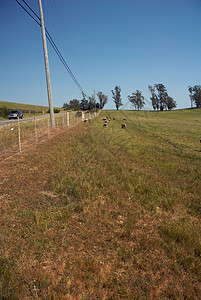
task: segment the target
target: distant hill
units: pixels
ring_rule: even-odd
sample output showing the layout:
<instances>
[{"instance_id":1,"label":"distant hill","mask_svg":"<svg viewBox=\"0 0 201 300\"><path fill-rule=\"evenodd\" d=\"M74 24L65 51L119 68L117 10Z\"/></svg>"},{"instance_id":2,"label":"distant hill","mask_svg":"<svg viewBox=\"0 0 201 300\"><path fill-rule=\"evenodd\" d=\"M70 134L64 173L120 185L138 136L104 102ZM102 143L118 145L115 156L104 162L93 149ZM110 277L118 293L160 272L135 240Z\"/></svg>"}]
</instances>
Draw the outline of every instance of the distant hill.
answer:
<instances>
[{"instance_id":1,"label":"distant hill","mask_svg":"<svg viewBox=\"0 0 201 300\"><path fill-rule=\"evenodd\" d=\"M26 104L12 102L4 101L0 101L0 108L5 107L7 107L9 109L18 109L24 111L28 111L43 112L41 111L47 112L49 108L48 106L42 106Z\"/></svg>"}]
</instances>

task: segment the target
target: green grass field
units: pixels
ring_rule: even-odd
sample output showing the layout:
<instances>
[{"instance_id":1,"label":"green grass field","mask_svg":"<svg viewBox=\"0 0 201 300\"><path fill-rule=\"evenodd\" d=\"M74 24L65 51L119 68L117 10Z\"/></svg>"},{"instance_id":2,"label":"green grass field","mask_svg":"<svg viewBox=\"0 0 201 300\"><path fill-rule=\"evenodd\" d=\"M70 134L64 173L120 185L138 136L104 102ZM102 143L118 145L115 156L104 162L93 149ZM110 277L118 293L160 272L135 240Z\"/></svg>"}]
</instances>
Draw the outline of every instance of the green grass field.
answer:
<instances>
[{"instance_id":1,"label":"green grass field","mask_svg":"<svg viewBox=\"0 0 201 300\"><path fill-rule=\"evenodd\" d=\"M12 158L2 161L0 170L1 174L0 219L1 224L0 245L0 293L2 299L199 299L201 292L201 234L200 214L201 210L201 109L164 112L103 111L98 118L88 123L83 123ZM112 117L107 128L103 128L104 116ZM122 122L126 122L126 129L121 128Z\"/></svg>"},{"instance_id":2,"label":"green grass field","mask_svg":"<svg viewBox=\"0 0 201 300\"><path fill-rule=\"evenodd\" d=\"M41 111L47 112L49 108L48 106L40 106L25 104L12 102L4 101L0 101L0 108L3 107L7 107L9 109L14 109L12 110L16 109L29 111L27 110L29 110L37 112L43 112Z\"/></svg>"}]
</instances>

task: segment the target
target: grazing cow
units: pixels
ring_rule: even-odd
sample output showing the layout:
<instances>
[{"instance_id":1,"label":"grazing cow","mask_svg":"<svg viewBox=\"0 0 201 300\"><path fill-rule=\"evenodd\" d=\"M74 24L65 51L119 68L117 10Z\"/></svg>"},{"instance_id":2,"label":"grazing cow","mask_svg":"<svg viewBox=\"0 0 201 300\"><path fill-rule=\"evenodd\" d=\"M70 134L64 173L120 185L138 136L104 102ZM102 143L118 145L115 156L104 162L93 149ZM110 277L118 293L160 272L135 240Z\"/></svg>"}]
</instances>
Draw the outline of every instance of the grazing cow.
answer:
<instances>
[{"instance_id":1,"label":"grazing cow","mask_svg":"<svg viewBox=\"0 0 201 300\"><path fill-rule=\"evenodd\" d=\"M121 128L125 128L126 126L126 124L124 122L121 126Z\"/></svg>"},{"instance_id":2,"label":"grazing cow","mask_svg":"<svg viewBox=\"0 0 201 300\"><path fill-rule=\"evenodd\" d=\"M84 122L88 122L88 119L85 119Z\"/></svg>"},{"instance_id":3,"label":"grazing cow","mask_svg":"<svg viewBox=\"0 0 201 300\"><path fill-rule=\"evenodd\" d=\"M128 119L124 118L122 119L126 121Z\"/></svg>"},{"instance_id":4,"label":"grazing cow","mask_svg":"<svg viewBox=\"0 0 201 300\"><path fill-rule=\"evenodd\" d=\"M115 120L115 118L112 119Z\"/></svg>"},{"instance_id":5,"label":"grazing cow","mask_svg":"<svg viewBox=\"0 0 201 300\"><path fill-rule=\"evenodd\" d=\"M108 125L108 123L104 123L103 126L103 127L107 127Z\"/></svg>"}]
</instances>

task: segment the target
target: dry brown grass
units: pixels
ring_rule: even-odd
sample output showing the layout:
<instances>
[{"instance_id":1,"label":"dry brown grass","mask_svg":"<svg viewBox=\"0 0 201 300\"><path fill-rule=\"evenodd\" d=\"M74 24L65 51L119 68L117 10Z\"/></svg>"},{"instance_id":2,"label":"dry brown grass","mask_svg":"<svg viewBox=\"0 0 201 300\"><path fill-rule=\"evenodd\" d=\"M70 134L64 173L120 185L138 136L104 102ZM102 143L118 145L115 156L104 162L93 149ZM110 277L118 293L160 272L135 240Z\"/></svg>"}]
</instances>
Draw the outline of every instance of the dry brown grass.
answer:
<instances>
[{"instance_id":1,"label":"dry brown grass","mask_svg":"<svg viewBox=\"0 0 201 300\"><path fill-rule=\"evenodd\" d=\"M194 137L198 134L199 128L189 126L200 121L200 111L196 114L189 111L189 115L184 113L150 114L127 112L107 112L117 119L110 121L107 128L102 127L102 116L88 124L84 124L62 133L33 149L1 163L0 175L2 179L1 184L0 206L1 212L0 220L2 229L0 235L1 247L0 272L1 278L0 291L2 299L172 299L198 299L201 291L199 273L200 275L200 172L201 168L200 155ZM121 129L122 118L126 115L127 125L126 130ZM186 129L181 124L186 124Z\"/></svg>"}]
</instances>

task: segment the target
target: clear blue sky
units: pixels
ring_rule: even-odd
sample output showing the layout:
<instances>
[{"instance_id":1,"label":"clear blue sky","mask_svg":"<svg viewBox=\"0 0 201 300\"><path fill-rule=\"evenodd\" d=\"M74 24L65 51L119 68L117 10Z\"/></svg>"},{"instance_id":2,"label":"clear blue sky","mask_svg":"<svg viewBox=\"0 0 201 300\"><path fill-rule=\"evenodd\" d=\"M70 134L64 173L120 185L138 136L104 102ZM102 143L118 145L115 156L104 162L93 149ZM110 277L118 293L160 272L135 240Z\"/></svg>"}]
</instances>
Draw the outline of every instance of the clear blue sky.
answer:
<instances>
[{"instance_id":1,"label":"clear blue sky","mask_svg":"<svg viewBox=\"0 0 201 300\"><path fill-rule=\"evenodd\" d=\"M45 22L47 28L78 81L87 94L91 95L94 91L101 91L110 97L106 108L111 109L115 108L112 98L111 90L118 84L122 90L122 98L125 109L131 109L127 96L139 89L148 101L150 94L148 90L148 84L163 83L166 87L169 94L177 103L179 108L190 107L188 88L189 85L201 84L201 0L48 0L42 0ZM19 7L15 0L0 0L0 100L41 105L48 105L41 32L41 28ZM81 93L69 75L48 43L48 50L53 99L54 106L60 106L74 98L81 99ZM27 2L39 15L38 0L27 0ZM146 108L151 109L149 103Z\"/></svg>"}]
</instances>

